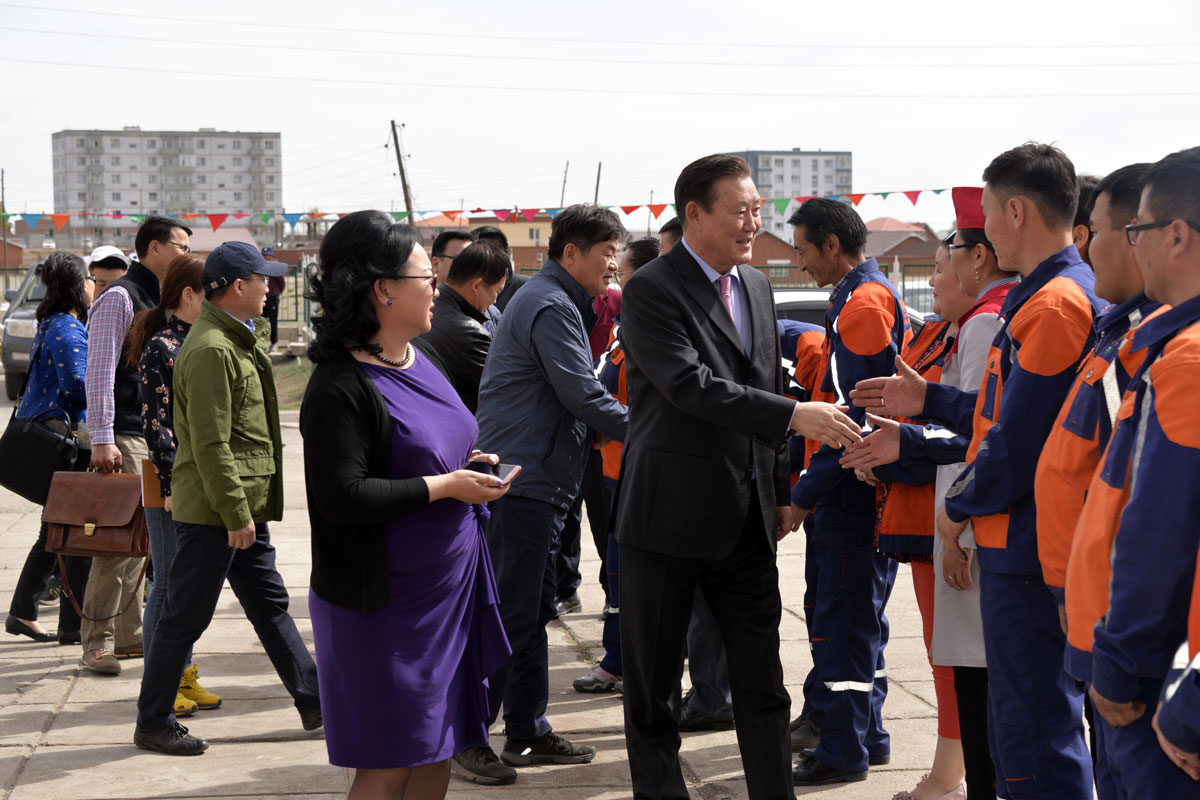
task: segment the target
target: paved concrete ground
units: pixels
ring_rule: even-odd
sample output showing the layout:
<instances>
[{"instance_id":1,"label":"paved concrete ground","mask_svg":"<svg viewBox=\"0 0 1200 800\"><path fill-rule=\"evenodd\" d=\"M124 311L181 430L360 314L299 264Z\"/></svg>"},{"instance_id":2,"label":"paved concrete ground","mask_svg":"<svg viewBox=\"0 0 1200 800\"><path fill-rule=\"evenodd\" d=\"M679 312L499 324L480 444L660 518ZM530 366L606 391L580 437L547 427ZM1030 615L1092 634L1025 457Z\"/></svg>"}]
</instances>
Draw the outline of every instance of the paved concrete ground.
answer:
<instances>
[{"instance_id":1,"label":"paved concrete ground","mask_svg":"<svg viewBox=\"0 0 1200 800\"><path fill-rule=\"evenodd\" d=\"M212 743L209 752L197 758L170 758L136 749L131 742L142 662L125 660L123 675L105 678L79 668L80 649L3 635L0 651L0 800L89 800L93 798L336 798L345 796L351 774L328 764L321 732L307 733L227 586L213 622L195 648L203 684L224 696L223 708L196 714L184 723ZM526 768L514 786L485 789L452 777L450 798L521 798L536 793L547 798L606 800L631 796L619 697L575 694L570 681L589 670L600 654L602 594L594 578L599 564L592 553L584 563L583 611L550 626L550 720L557 730L575 740L594 744L600 752L592 765ZM873 770L865 783L800 790L796 794L843 798L890 798L896 791L913 788L930 762L936 735L933 683L920 638L920 623L907 568L902 568L891 605L892 637L887 653L891 689L884 712L893 740L891 765ZM307 602L309 551L299 431L293 422L285 424L287 501L285 519L271 527L281 572L292 593L292 612L311 647ZM734 732L684 734L681 757L693 797L711 800L746 797ZM811 661L802 614L804 538L794 534L781 545L779 560L785 609L781 626L782 652L788 689L796 700ZM0 608L6 612L21 565L36 534L40 509L0 489ZM48 630L56 626L56 609L42 611ZM7 419L8 409L0 404L0 417Z\"/></svg>"}]
</instances>

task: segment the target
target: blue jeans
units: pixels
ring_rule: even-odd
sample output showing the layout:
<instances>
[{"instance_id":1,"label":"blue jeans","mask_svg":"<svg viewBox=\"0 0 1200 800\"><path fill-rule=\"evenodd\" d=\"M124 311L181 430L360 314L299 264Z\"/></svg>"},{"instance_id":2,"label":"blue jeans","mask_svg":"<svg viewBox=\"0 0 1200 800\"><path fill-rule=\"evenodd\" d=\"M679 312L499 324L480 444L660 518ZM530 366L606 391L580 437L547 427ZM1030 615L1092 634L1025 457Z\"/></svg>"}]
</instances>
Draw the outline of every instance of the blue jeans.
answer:
<instances>
[{"instance_id":1,"label":"blue jeans","mask_svg":"<svg viewBox=\"0 0 1200 800\"><path fill-rule=\"evenodd\" d=\"M175 557L177 546L176 533L171 514L164 509L147 507L144 512L150 541L150 555L155 579L152 584L143 615L143 631L142 635L144 652L149 652L153 639L154 630L166 599L168 589L170 568ZM187 657L187 665L193 664L193 652L189 649Z\"/></svg>"},{"instance_id":2,"label":"blue jeans","mask_svg":"<svg viewBox=\"0 0 1200 800\"><path fill-rule=\"evenodd\" d=\"M516 740L533 740L550 732L551 727L545 716L548 702L548 646L546 625L555 615L556 557L567 511L547 503L523 497L508 495L488 505L491 515L487 525L486 537L493 564L498 589L502 622L513 654L489 679L488 699L490 710L489 724L494 721L502 704L508 738Z\"/></svg>"}]
</instances>

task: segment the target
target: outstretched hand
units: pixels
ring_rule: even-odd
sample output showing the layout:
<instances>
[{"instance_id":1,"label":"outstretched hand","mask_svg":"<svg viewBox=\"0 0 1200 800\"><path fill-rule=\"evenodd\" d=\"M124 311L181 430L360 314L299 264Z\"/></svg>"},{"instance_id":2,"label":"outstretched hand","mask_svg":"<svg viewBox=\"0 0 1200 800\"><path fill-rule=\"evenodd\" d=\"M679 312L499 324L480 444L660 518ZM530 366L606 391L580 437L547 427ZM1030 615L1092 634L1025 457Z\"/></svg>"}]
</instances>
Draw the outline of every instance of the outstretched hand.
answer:
<instances>
[{"instance_id":1,"label":"outstretched hand","mask_svg":"<svg viewBox=\"0 0 1200 800\"><path fill-rule=\"evenodd\" d=\"M926 381L914 370L906 364L900 356L895 357L896 372L893 376L866 379L857 383L855 389L850 392L850 399L856 407L866 408L869 413L877 415L905 416L912 417L920 415L924 407L926 391Z\"/></svg>"},{"instance_id":2,"label":"outstretched hand","mask_svg":"<svg viewBox=\"0 0 1200 800\"><path fill-rule=\"evenodd\" d=\"M875 467L896 462L900 456L900 424L894 420L876 416L868 411L867 420L878 428L858 443L848 448L839 463L843 468L869 470Z\"/></svg>"}]
</instances>

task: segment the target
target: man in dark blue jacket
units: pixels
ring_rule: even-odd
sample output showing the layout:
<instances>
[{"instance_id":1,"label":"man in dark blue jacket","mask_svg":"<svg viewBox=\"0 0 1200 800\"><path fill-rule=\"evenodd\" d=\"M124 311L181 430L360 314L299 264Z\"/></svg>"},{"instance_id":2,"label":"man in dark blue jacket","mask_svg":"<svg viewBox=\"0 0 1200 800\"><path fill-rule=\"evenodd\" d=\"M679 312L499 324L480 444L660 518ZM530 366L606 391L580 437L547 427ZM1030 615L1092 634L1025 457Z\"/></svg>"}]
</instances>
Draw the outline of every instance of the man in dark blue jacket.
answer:
<instances>
[{"instance_id":1,"label":"man in dark blue jacket","mask_svg":"<svg viewBox=\"0 0 1200 800\"><path fill-rule=\"evenodd\" d=\"M455 756L454 771L481 784L506 784L516 780L511 767L545 763L585 763L595 757L594 747L576 745L552 732L545 715L548 699L548 657L546 623L555 616L555 556L566 515L580 487L590 439L589 428L611 439L624 440L627 423L627 409L609 394L594 374L588 335L595 321L591 299L605 291L616 272L618 249L625 230L613 212L595 205L573 205L553 218L546 266L524 286L507 307L494 337L481 380L477 416L480 428L479 447L498 454L504 462L524 467L506 497L492 505L486 534L499 588L502 620L514 654L489 680L489 702L493 721L504 703L507 739L500 762L486 743Z\"/></svg>"}]
</instances>

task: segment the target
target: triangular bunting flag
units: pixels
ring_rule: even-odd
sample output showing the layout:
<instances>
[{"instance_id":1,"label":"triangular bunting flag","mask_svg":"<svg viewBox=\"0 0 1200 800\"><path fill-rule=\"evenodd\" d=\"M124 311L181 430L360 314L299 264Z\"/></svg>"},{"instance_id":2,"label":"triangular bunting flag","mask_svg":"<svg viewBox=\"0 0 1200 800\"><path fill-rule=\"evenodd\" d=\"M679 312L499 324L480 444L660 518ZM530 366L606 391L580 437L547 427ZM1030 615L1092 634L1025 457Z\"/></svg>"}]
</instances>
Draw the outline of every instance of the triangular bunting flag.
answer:
<instances>
[{"instance_id":1,"label":"triangular bunting flag","mask_svg":"<svg viewBox=\"0 0 1200 800\"><path fill-rule=\"evenodd\" d=\"M540 209L534 208L530 208L528 209L521 209L520 212L521 214L528 222L532 222L539 210Z\"/></svg>"},{"instance_id":2,"label":"triangular bunting flag","mask_svg":"<svg viewBox=\"0 0 1200 800\"><path fill-rule=\"evenodd\" d=\"M492 213L502 222L507 222L514 212L510 209L494 209Z\"/></svg>"},{"instance_id":3,"label":"triangular bunting flag","mask_svg":"<svg viewBox=\"0 0 1200 800\"><path fill-rule=\"evenodd\" d=\"M760 208L761 208L768 202L768 198L761 198L760 196Z\"/></svg>"},{"instance_id":4,"label":"triangular bunting flag","mask_svg":"<svg viewBox=\"0 0 1200 800\"><path fill-rule=\"evenodd\" d=\"M130 219L140 224L142 222L146 219L146 215L130 215Z\"/></svg>"},{"instance_id":5,"label":"triangular bunting flag","mask_svg":"<svg viewBox=\"0 0 1200 800\"><path fill-rule=\"evenodd\" d=\"M886 199L890 193L891 192L879 192L878 194L882 199Z\"/></svg>"},{"instance_id":6,"label":"triangular bunting flag","mask_svg":"<svg viewBox=\"0 0 1200 800\"><path fill-rule=\"evenodd\" d=\"M247 213L235 213L231 216L238 220L251 216Z\"/></svg>"},{"instance_id":7,"label":"triangular bunting flag","mask_svg":"<svg viewBox=\"0 0 1200 800\"><path fill-rule=\"evenodd\" d=\"M181 214L180 217L184 219L189 221L193 221L203 215L196 213L188 213L186 214Z\"/></svg>"},{"instance_id":8,"label":"triangular bunting flag","mask_svg":"<svg viewBox=\"0 0 1200 800\"><path fill-rule=\"evenodd\" d=\"M802 204L813 197L810 194L809 196L798 196L793 199L797 202Z\"/></svg>"},{"instance_id":9,"label":"triangular bunting flag","mask_svg":"<svg viewBox=\"0 0 1200 800\"><path fill-rule=\"evenodd\" d=\"M783 215L791 202L791 198L778 198L771 200L778 214Z\"/></svg>"},{"instance_id":10,"label":"triangular bunting flag","mask_svg":"<svg viewBox=\"0 0 1200 800\"><path fill-rule=\"evenodd\" d=\"M319 219L327 215L327 212L316 212L308 214L309 218L313 220Z\"/></svg>"},{"instance_id":11,"label":"triangular bunting flag","mask_svg":"<svg viewBox=\"0 0 1200 800\"><path fill-rule=\"evenodd\" d=\"M300 213L284 213L282 215L290 226L295 227L298 223L303 215Z\"/></svg>"},{"instance_id":12,"label":"triangular bunting flag","mask_svg":"<svg viewBox=\"0 0 1200 800\"><path fill-rule=\"evenodd\" d=\"M34 230L44 214L21 214L21 216L28 226L30 231Z\"/></svg>"},{"instance_id":13,"label":"triangular bunting flag","mask_svg":"<svg viewBox=\"0 0 1200 800\"><path fill-rule=\"evenodd\" d=\"M338 214L337 212L338 219L340 219L346 216L349 212L339 212Z\"/></svg>"},{"instance_id":14,"label":"triangular bunting flag","mask_svg":"<svg viewBox=\"0 0 1200 800\"><path fill-rule=\"evenodd\" d=\"M480 207L476 208L471 210L471 213L482 213L486 210Z\"/></svg>"},{"instance_id":15,"label":"triangular bunting flag","mask_svg":"<svg viewBox=\"0 0 1200 800\"><path fill-rule=\"evenodd\" d=\"M560 213L562 212L563 208L549 208L545 209L547 213L552 219Z\"/></svg>"},{"instance_id":16,"label":"triangular bunting flag","mask_svg":"<svg viewBox=\"0 0 1200 800\"><path fill-rule=\"evenodd\" d=\"M647 206L650 211L655 219L657 219L667 206L667 204L653 204Z\"/></svg>"},{"instance_id":17,"label":"triangular bunting flag","mask_svg":"<svg viewBox=\"0 0 1200 800\"><path fill-rule=\"evenodd\" d=\"M6 222L11 217L16 215L12 213L0 213L0 221Z\"/></svg>"},{"instance_id":18,"label":"triangular bunting flag","mask_svg":"<svg viewBox=\"0 0 1200 800\"><path fill-rule=\"evenodd\" d=\"M54 222L57 229L61 230L62 228L70 218L72 214L51 214L49 215Z\"/></svg>"},{"instance_id":19,"label":"triangular bunting flag","mask_svg":"<svg viewBox=\"0 0 1200 800\"><path fill-rule=\"evenodd\" d=\"M670 206L673 212L677 214L677 210L676 206L673 202Z\"/></svg>"},{"instance_id":20,"label":"triangular bunting flag","mask_svg":"<svg viewBox=\"0 0 1200 800\"><path fill-rule=\"evenodd\" d=\"M256 215L264 224L269 224L273 214L269 213L261 213Z\"/></svg>"},{"instance_id":21,"label":"triangular bunting flag","mask_svg":"<svg viewBox=\"0 0 1200 800\"><path fill-rule=\"evenodd\" d=\"M864 198L865 194L858 193L860 194L852 194L848 195L849 199L850 199L854 206L858 206Z\"/></svg>"},{"instance_id":22,"label":"triangular bunting flag","mask_svg":"<svg viewBox=\"0 0 1200 800\"><path fill-rule=\"evenodd\" d=\"M905 191L904 194L911 202L915 206L919 196L921 194L921 190L917 190L913 191Z\"/></svg>"},{"instance_id":23,"label":"triangular bunting flag","mask_svg":"<svg viewBox=\"0 0 1200 800\"><path fill-rule=\"evenodd\" d=\"M405 211L400 212L390 212L394 220L398 222L402 221L408 217L411 212Z\"/></svg>"},{"instance_id":24,"label":"triangular bunting flag","mask_svg":"<svg viewBox=\"0 0 1200 800\"><path fill-rule=\"evenodd\" d=\"M939 195L945 191L944 189L935 189L937 190L932 190L932 191L935 195Z\"/></svg>"},{"instance_id":25,"label":"triangular bunting flag","mask_svg":"<svg viewBox=\"0 0 1200 800\"><path fill-rule=\"evenodd\" d=\"M629 215L633 213L642 207L639 205L624 205L620 207L624 214Z\"/></svg>"},{"instance_id":26,"label":"triangular bunting flag","mask_svg":"<svg viewBox=\"0 0 1200 800\"><path fill-rule=\"evenodd\" d=\"M118 212L107 215L115 219L122 219L124 215Z\"/></svg>"},{"instance_id":27,"label":"triangular bunting flag","mask_svg":"<svg viewBox=\"0 0 1200 800\"><path fill-rule=\"evenodd\" d=\"M457 219L463 212L462 208L455 210L447 210L440 212L449 219L453 221Z\"/></svg>"},{"instance_id":28,"label":"triangular bunting flag","mask_svg":"<svg viewBox=\"0 0 1200 800\"><path fill-rule=\"evenodd\" d=\"M212 227L212 231L216 231L224 221L228 218L229 214L208 214L207 217Z\"/></svg>"}]
</instances>

